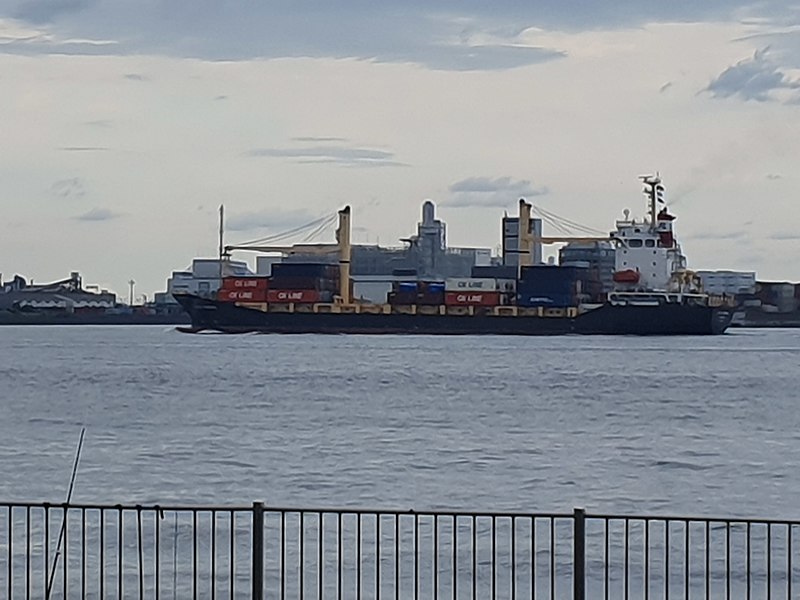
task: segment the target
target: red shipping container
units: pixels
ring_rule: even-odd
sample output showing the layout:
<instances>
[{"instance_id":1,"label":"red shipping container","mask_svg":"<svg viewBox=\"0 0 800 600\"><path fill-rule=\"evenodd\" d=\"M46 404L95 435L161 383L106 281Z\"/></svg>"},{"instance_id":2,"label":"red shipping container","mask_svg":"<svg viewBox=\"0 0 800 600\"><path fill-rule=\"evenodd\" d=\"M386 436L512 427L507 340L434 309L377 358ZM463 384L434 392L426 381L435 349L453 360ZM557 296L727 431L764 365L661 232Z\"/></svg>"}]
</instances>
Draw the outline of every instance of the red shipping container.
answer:
<instances>
[{"instance_id":1,"label":"red shipping container","mask_svg":"<svg viewBox=\"0 0 800 600\"><path fill-rule=\"evenodd\" d=\"M222 290L255 290L266 291L268 288L268 279L264 277L242 277L238 278L232 277L223 278Z\"/></svg>"},{"instance_id":2,"label":"red shipping container","mask_svg":"<svg viewBox=\"0 0 800 600\"><path fill-rule=\"evenodd\" d=\"M279 303L314 303L319 302L321 296L319 291L306 289L300 290L276 290L275 289L267 291L267 301Z\"/></svg>"},{"instance_id":3,"label":"red shipping container","mask_svg":"<svg viewBox=\"0 0 800 600\"><path fill-rule=\"evenodd\" d=\"M500 304L500 292L447 292L445 295L445 304L459 306L496 306Z\"/></svg>"},{"instance_id":4,"label":"red shipping container","mask_svg":"<svg viewBox=\"0 0 800 600\"><path fill-rule=\"evenodd\" d=\"M266 299L266 290L250 289L222 289L218 291L218 300L225 302L264 302Z\"/></svg>"}]
</instances>

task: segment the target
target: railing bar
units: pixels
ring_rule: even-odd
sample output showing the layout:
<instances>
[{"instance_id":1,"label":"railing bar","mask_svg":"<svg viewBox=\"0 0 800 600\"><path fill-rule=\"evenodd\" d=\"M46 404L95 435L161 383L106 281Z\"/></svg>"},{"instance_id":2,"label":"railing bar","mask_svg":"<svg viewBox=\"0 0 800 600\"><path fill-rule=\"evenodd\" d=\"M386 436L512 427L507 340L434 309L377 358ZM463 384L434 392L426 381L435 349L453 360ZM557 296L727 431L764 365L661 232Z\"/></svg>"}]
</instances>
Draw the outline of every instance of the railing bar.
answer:
<instances>
[{"instance_id":1,"label":"railing bar","mask_svg":"<svg viewBox=\"0 0 800 600\"><path fill-rule=\"evenodd\" d=\"M193 543L192 562L193 568L192 591L194 600L197 600L198 586L198 566L199 542L197 533L198 513L195 509L192 513L192 529Z\"/></svg>"},{"instance_id":2,"label":"railing bar","mask_svg":"<svg viewBox=\"0 0 800 600\"><path fill-rule=\"evenodd\" d=\"M362 592L362 571L361 567L362 563L362 515L357 513L357 562L356 566L357 588L357 599L360 600Z\"/></svg>"},{"instance_id":3,"label":"railing bar","mask_svg":"<svg viewBox=\"0 0 800 600\"><path fill-rule=\"evenodd\" d=\"M439 579L438 580L439 572L439 516L434 514L433 529L433 548L434 552L433 561L434 566L433 579L433 597L438 599Z\"/></svg>"},{"instance_id":4,"label":"railing bar","mask_svg":"<svg viewBox=\"0 0 800 600\"><path fill-rule=\"evenodd\" d=\"M517 597L516 592L516 524L516 517L512 517L511 520L511 591L512 599L516 600Z\"/></svg>"},{"instance_id":5,"label":"railing bar","mask_svg":"<svg viewBox=\"0 0 800 600\"><path fill-rule=\"evenodd\" d=\"M99 574L99 584L100 598L104 598L104 594L105 558L105 511L101 509L99 514L100 520L100 558L98 566Z\"/></svg>"},{"instance_id":6,"label":"railing bar","mask_svg":"<svg viewBox=\"0 0 800 600\"><path fill-rule=\"evenodd\" d=\"M230 555L229 568L230 572L229 581L229 586L230 600L233 600L235 588L235 514L236 514L232 508L230 511L230 535L229 539L230 549Z\"/></svg>"},{"instance_id":7,"label":"railing bar","mask_svg":"<svg viewBox=\"0 0 800 600\"><path fill-rule=\"evenodd\" d=\"M623 531L624 533L624 599L628 600L629 596L629 589L630 585L629 578L630 556L630 548L629 550L630 543L629 520L625 518Z\"/></svg>"},{"instance_id":8,"label":"railing bar","mask_svg":"<svg viewBox=\"0 0 800 600\"><path fill-rule=\"evenodd\" d=\"M63 585L62 596L63 600L67 600L68 572L68 510L65 505L62 512L63 549L62 570L62 579ZM55 552L59 553L59 548L57 548Z\"/></svg>"},{"instance_id":9,"label":"railing bar","mask_svg":"<svg viewBox=\"0 0 800 600\"><path fill-rule=\"evenodd\" d=\"M685 591L684 596L685 600L689 600L690 594L690 569L691 557L690 534L690 524L687 520L685 524L684 537L684 545L686 552L684 560L684 579Z\"/></svg>"},{"instance_id":10,"label":"railing bar","mask_svg":"<svg viewBox=\"0 0 800 600\"><path fill-rule=\"evenodd\" d=\"M281 518L280 541L281 546L280 565L280 599L285 600L285 580L287 571L286 558L286 538L287 534L286 529L286 512L281 512Z\"/></svg>"},{"instance_id":11,"label":"railing bar","mask_svg":"<svg viewBox=\"0 0 800 600\"><path fill-rule=\"evenodd\" d=\"M394 519L395 523L395 595L395 600L399 600L399 593L400 579L399 575L400 563L400 538L399 515L395 515Z\"/></svg>"},{"instance_id":12,"label":"railing bar","mask_svg":"<svg viewBox=\"0 0 800 600\"><path fill-rule=\"evenodd\" d=\"M493 516L491 520L491 563L492 565L491 578L492 600L496 597L497 567L497 540L496 521L496 517Z\"/></svg>"},{"instance_id":13,"label":"railing bar","mask_svg":"<svg viewBox=\"0 0 800 600\"><path fill-rule=\"evenodd\" d=\"M669 600L670 586L670 567L669 569L670 561L670 520L665 520L665 591L665 600Z\"/></svg>"},{"instance_id":14,"label":"railing bar","mask_svg":"<svg viewBox=\"0 0 800 600\"><path fill-rule=\"evenodd\" d=\"M49 584L48 580L49 568L49 559L50 549L49 532L50 518L49 505L45 503L44 510L44 541L43 548L44 558L43 589L47 592Z\"/></svg>"},{"instance_id":15,"label":"railing bar","mask_svg":"<svg viewBox=\"0 0 800 600\"><path fill-rule=\"evenodd\" d=\"M342 556L343 544L343 534L342 530L343 524L343 516L341 512L338 515L337 527L338 541L337 557L338 563L337 586L337 600L341 600L343 585L342 587L343 570L342 566L343 562Z\"/></svg>"},{"instance_id":16,"label":"railing bar","mask_svg":"<svg viewBox=\"0 0 800 600\"><path fill-rule=\"evenodd\" d=\"M376 542L376 592L375 596L376 600L380 600L381 582L381 515L376 515L376 532L375 536Z\"/></svg>"},{"instance_id":17,"label":"railing bar","mask_svg":"<svg viewBox=\"0 0 800 600\"><path fill-rule=\"evenodd\" d=\"M710 556L711 552L710 541L710 522L706 520L705 525L705 589L705 598L710 599Z\"/></svg>"},{"instance_id":18,"label":"railing bar","mask_svg":"<svg viewBox=\"0 0 800 600\"><path fill-rule=\"evenodd\" d=\"M144 577L143 548L143 540L142 523L141 519L142 517L141 506L137 510L137 524L138 536L137 541L138 559L139 581L139 599L142 600L144 592Z\"/></svg>"},{"instance_id":19,"label":"railing bar","mask_svg":"<svg viewBox=\"0 0 800 600\"><path fill-rule=\"evenodd\" d=\"M730 600L731 582L731 525L729 521L726 525L726 554L725 558L726 564L726 599Z\"/></svg>"},{"instance_id":20,"label":"railing bar","mask_svg":"<svg viewBox=\"0 0 800 600\"><path fill-rule=\"evenodd\" d=\"M477 539L477 519L474 515L471 519L472 547L472 599L476 600L477 594L477 554L478 550Z\"/></svg>"},{"instance_id":21,"label":"railing bar","mask_svg":"<svg viewBox=\"0 0 800 600\"><path fill-rule=\"evenodd\" d=\"M550 600L555 600L555 575L556 571L555 556L555 520L550 518Z\"/></svg>"},{"instance_id":22,"label":"railing bar","mask_svg":"<svg viewBox=\"0 0 800 600\"><path fill-rule=\"evenodd\" d=\"M299 517L299 594L301 599L305 597L304 575L305 567L304 537L305 529L304 521L305 513L300 510Z\"/></svg>"},{"instance_id":23,"label":"railing bar","mask_svg":"<svg viewBox=\"0 0 800 600\"><path fill-rule=\"evenodd\" d=\"M81 529L82 527L81 540L82 547L81 556L81 596L85 598L86 596L87 554L86 531L86 509L81 508Z\"/></svg>"},{"instance_id":24,"label":"railing bar","mask_svg":"<svg viewBox=\"0 0 800 600\"><path fill-rule=\"evenodd\" d=\"M123 538L124 514L122 506L118 506L118 546L117 550L118 566L118 597L123 599L123 547Z\"/></svg>"},{"instance_id":25,"label":"railing bar","mask_svg":"<svg viewBox=\"0 0 800 600\"><path fill-rule=\"evenodd\" d=\"M154 513L154 594L157 600L160 596L160 521L164 514L157 509Z\"/></svg>"},{"instance_id":26,"label":"railing bar","mask_svg":"<svg viewBox=\"0 0 800 600\"><path fill-rule=\"evenodd\" d=\"M606 518L604 521L605 547L604 560L604 596L605 600L609 600L609 582L610 578L609 574L610 568L610 521Z\"/></svg>"},{"instance_id":27,"label":"railing bar","mask_svg":"<svg viewBox=\"0 0 800 600\"><path fill-rule=\"evenodd\" d=\"M419 595L420 580L419 573L419 515L414 515L414 568L414 600L417 600Z\"/></svg>"},{"instance_id":28,"label":"railing bar","mask_svg":"<svg viewBox=\"0 0 800 600\"><path fill-rule=\"evenodd\" d=\"M217 529L217 512L212 510L210 513L211 524L211 546L210 550L211 566L211 599L216 600L216 577Z\"/></svg>"},{"instance_id":29,"label":"railing bar","mask_svg":"<svg viewBox=\"0 0 800 600\"><path fill-rule=\"evenodd\" d=\"M793 527L791 524L787 524L787 594L787 598L791 600L792 594L793 565L792 554L792 545Z\"/></svg>"},{"instance_id":30,"label":"railing bar","mask_svg":"<svg viewBox=\"0 0 800 600\"><path fill-rule=\"evenodd\" d=\"M535 600L536 596L536 573L537 567L536 544L536 516L532 516L531 519L531 600Z\"/></svg>"},{"instance_id":31,"label":"railing bar","mask_svg":"<svg viewBox=\"0 0 800 600\"><path fill-rule=\"evenodd\" d=\"M323 555L324 537L324 517L322 512L318 512L318 517L318 565L318 600L321 600L324 588L324 559Z\"/></svg>"},{"instance_id":32,"label":"railing bar","mask_svg":"<svg viewBox=\"0 0 800 600\"><path fill-rule=\"evenodd\" d=\"M11 600L13 589L12 587L13 575L13 507L7 507L8 521L8 536L7 555L8 563L7 567L8 571L7 592L7 597Z\"/></svg>"},{"instance_id":33,"label":"railing bar","mask_svg":"<svg viewBox=\"0 0 800 600\"><path fill-rule=\"evenodd\" d=\"M458 518L456 515L453 519L453 547L452 551L453 555L453 570L452 599L456 600L457 596L458 566Z\"/></svg>"},{"instance_id":34,"label":"railing bar","mask_svg":"<svg viewBox=\"0 0 800 600\"><path fill-rule=\"evenodd\" d=\"M751 563L752 559L751 552L751 525L748 521L746 531L746 599L750 600L751 594Z\"/></svg>"},{"instance_id":35,"label":"railing bar","mask_svg":"<svg viewBox=\"0 0 800 600\"><path fill-rule=\"evenodd\" d=\"M649 539L650 527L650 523L647 518L644 522L644 574L645 572L644 581L644 596L645 600L648 600L650 588L650 579L649 581L650 573L650 544Z\"/></svg>"},{"instance_id":36,"label":"railing bar","mask_svg":"<svg viewBox=\"0 0 800 600\"><path fill-rule=\"evenodd\" d=\"M31 528L30 524L31 518L31 508L29 505L26 509L26 600L30 600L31 582Z\"/></svg>"},{"instance_id":37,"label":"railing bar","mask_svg":"<svg viewBox=\"0 0 800 600\"><path fill-rule=\"evenodd\" d=\"M771 600L771 591L772 569L772 558L771 554L772 544L772 525L770 522L767 526L767 583L767 593L766 597Z\"/></svg>"}]
</instances>

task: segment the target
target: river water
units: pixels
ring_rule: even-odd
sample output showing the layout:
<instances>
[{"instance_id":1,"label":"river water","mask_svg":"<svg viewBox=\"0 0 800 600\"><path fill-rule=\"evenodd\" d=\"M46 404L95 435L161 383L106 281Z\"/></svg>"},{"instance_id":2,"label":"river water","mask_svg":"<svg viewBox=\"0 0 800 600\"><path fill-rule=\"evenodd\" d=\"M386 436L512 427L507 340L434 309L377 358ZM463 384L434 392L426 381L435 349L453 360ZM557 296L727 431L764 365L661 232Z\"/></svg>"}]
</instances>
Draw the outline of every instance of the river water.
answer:
<instances>
[{"instance_id":1,"label":"river water","mask_svg":"<svg viewBox=\"0 0 800 600\"><path fill-rule=\"evenodd\" d=\"M246 504L259 499L272 506L548 511L568 511L577 506L604 512L798 518L800 490L800 330L736 330L718 337L473 337L186 335L167 327L0 327L0 501L63 501L81 426L87 430L73 502Z\"/></svg>"}]
</instances>

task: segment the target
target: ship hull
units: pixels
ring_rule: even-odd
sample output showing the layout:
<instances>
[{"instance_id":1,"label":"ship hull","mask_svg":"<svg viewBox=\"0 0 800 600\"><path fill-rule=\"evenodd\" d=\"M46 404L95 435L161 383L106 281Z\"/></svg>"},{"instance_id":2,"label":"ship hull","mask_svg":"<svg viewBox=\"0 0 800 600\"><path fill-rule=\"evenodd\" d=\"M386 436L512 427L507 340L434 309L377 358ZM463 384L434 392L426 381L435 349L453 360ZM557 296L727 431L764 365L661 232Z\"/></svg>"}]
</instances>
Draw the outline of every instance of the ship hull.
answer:
<instances>
[{"instance_id":1,"label":"ship hull","mask_svg":"<svg viewBox=\"0 0 800 600\"><path fill-rule=\"evenodd\" d=\"M556 335L571 334L594 335L708 335L724 333L730 323L730 311L701 305L683 304L665 304L657 306L617 306L608 304L574 317L475 316L390 314L300 313L268 312L190 295L182 295L176 297L191 318L192 326L182 331L199 332L209 330L227 333L340 334L412 334L435 335Z\"/></svg>"}]
</instances>

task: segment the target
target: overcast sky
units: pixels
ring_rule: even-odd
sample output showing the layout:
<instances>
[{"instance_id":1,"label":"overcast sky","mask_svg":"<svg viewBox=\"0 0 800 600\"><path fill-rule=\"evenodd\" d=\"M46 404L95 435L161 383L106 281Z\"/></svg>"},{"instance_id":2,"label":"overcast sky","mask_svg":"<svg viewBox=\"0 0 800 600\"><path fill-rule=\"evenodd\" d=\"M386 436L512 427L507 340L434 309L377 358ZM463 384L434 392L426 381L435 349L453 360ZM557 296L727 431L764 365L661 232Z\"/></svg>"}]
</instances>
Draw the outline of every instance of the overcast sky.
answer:
<instances>
[{"instance_id":1,"label":"overcast sky","mask_svg":"<svg viewBox=\"0 0 800 600\"><path fill-rule=\"evenodd\" d=\"M645 210L636 176L660 170L690 267L756 270L762 279L800 279L800 9L781 2L623 0L599 3L586 0L377 2L373 0L236 2L223 0L0 0L0 200L5 224L0 239L0 272L6 280L16 273L39 281L59 279L78 269L87 282L104 285L127 297L127 280L137 280L137 294L163 290L170 271L188 267L193 257L216 255L217 205L226 204L229 243L266 236L330 214L345 204L354 206L355 241L393 245L414 231L424 199L436 201L453 245L498 246L502 212L514 213L519 197L592 228L608 231L626 207L639 216Z\"/></svg>"}]
</instances>

